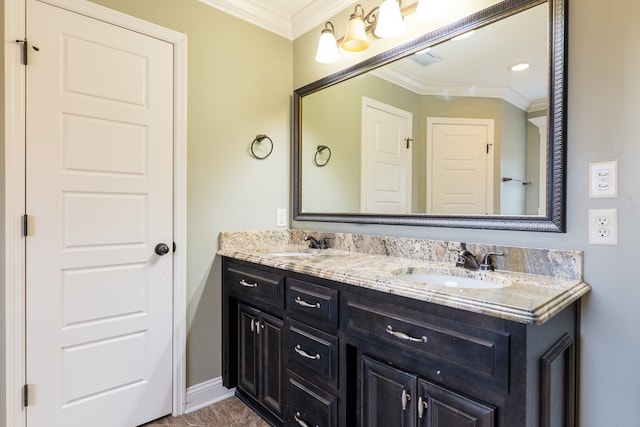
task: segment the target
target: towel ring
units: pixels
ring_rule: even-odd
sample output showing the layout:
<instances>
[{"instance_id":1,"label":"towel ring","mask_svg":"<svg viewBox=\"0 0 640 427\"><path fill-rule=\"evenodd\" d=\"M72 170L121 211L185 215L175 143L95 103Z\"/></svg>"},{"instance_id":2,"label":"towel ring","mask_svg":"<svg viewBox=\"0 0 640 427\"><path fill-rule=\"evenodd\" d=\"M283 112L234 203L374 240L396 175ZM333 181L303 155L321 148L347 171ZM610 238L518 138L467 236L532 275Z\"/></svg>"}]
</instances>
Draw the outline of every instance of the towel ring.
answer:
<instances>
[{"instance_id":1,"label":"towel ring","mask_svg":"<svg viewBox=\"0 0 640 427\"><path fill-rule=\"evenodd\" d=\"M262 134L258 134L254 139L251 144L250 149L251 156L259 160L261 160L265 159L270 156L273 150L273 142L269 136ZM270 147L268 152L263 156L258 156L254 150L254 148L256 143L261 143L261 142L266 139L270 143Z\"/></svg>"},{"instance_id":2,"label":"towel ring","mask_svg":"<svg viewBox=\"0 0 640 427\"><path fill-rule=\"evenodd\" d=\"M332 154L331 150L328 146L324 145L317 145L317 150L314 156L313 161L316 166L321 167L322 167L326 166L329 162L331 158L331 154ZM328 157L323 161L319 161L318 158L319 154L326 150L327 152L328 150Z\"/></svg>"}]
</instances>

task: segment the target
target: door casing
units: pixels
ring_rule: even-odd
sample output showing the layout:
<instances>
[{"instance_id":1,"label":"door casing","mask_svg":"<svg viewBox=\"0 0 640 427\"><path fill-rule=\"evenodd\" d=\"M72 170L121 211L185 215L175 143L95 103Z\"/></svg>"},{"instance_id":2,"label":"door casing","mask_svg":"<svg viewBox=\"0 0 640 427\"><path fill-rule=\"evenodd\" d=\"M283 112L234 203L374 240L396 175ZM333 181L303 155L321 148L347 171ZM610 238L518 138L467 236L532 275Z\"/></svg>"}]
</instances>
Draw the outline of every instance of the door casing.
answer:
<instances>
[{"instance_id":1,"label":"door casing","mask_svg":"<svg viewBox=\"0 0 640 427\"><path fill-rule=\"evenodd\" d=\"M4 50L4 88L5 148L4 153L5 185L4 189L5 313L6 425L21 427L27 426L26 411L23 405L21 391L26 378L25 276L25 249L26 239L23 235L22 217L25 213L25 112L25 67L22 63L22 44L16 43L12 46L7 42L24 38L26 33L26 0L4 0L4 13L5 43ZM187 40L186 35L101 6L84 0L38 0L52 5L107 22L160 39L173 45L174 51L174 108L173 112L174 144L174 197L173 218L174 240L178 249L174 254L173 283L173 416L184 413L186 402L186 154L186 66Z\"/></svg>"}]
</instances>

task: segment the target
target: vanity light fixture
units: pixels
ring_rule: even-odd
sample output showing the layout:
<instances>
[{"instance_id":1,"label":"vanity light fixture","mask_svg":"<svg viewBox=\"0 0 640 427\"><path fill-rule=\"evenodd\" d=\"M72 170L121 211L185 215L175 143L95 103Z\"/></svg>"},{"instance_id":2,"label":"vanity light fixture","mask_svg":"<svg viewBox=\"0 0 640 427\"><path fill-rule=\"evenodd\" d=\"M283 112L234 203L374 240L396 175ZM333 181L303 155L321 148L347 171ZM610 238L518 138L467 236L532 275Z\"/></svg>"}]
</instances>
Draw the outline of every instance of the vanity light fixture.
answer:
<instances>
[{"instance_id":1,"label":"vanity light fixture","mask_svg":"<svg viewBox=\"0 0 640 427\"><path fill-rule=\"evenodd\" d=\"M510 70L515 72L524 71L530 68L532 64L530 63L532 62L519 62L514 64L509 67Z\"/></svg>"},{"instance_id":2,"label":"vanity light fixture","mask_svg":"<svg viewBox=\"0 0 640 427\"><path fill-rule=\"evenodd\" d=\"M375 20L375 9L365 16L363 7L360 3L355 6L354 12L351 14L348 22L346 32L341 47L348 52L360 52L365 50L369 47L370 43L367 37L364 22L366 21L369 23L373 24Z\"/></svg>"},{"instance_id":3,"label":"vanity light fixture","mask_svg":"<svg viewBox=\"0 0 640 427\"><path fill-rule=\"evenodd\" d=\"M451 5L450 0L419 0L416 12L416 19L419 21L424 21L435 20L441 18L447 14L451 10Z\"/></svg>"},{"instance_id":4,"label":"vanity light fixture","mask_svg":"<svg viewBox=\"0 0 640 427\"><path fill-rule=\"evenodd\" d=\"M348 52L362 52L371 45L366 33L373 30L373 35L378 38L387 38L396 36L404 32L406 26L403 18L415 12L420 20L438 19L450 10L450 0L420 0L402 9L402 0L383 0L379 7L374 8L366 15L362 4L356 4L354 11L350 16L344 37L336 41L334 27L331 22L326 22L321 34L316 55L316 62L327 64L337 62L340 57L337 51L337 46Z\"/></svg>"},{"instance_id":5,"label":"vanity light fixture","mask_svg":"<svg viewBox=\"0 0 640 427\"><path fill-rule=\"evenodd\" d=\"M322 30L315 59L319 63L328 64L337 62L340 58L340 55L338 51L337 41L335 37L334 28L333 24L330 22L325 22L325 28Z\"/></svg>"},{"instance_id":6,"label":"vanity light fixture","mask_svg":"<svg viewBox=\"0 0 640 427\"><path fill-rule=\"evenodd\" d=\"M397 0L384 0L379 8L374 35L379 38L385 38L394 37L404 32L406 28L402 15L400 4Z\"/></svg>"}]
</instances>

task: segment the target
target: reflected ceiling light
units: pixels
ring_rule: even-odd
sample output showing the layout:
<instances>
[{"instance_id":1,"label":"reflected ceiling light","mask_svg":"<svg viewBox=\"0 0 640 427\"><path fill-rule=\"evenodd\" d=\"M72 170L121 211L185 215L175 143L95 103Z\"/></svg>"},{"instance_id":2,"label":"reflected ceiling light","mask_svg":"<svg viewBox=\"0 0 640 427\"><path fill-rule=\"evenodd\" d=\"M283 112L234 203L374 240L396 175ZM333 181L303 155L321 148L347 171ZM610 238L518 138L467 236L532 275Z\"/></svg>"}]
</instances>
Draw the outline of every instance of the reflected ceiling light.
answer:
<instances>
[{"instance_id":1,"label":"reflected ceiling light","mask_svg":"<svg viewBox=\"0 0 640 427\"><path fill-rule=\"evenodd\" d=\"M376 26L374 31L374 35L379 38L387 38L396 36L404 32L406 27L401 12L400 5L397 0L384 0L379 8L376 21Z\"/></svg>"},{"instance_id":2,"label":"reflected ceiling light","mask_svg":"<svg viewBox=\"0 0 640 427\"><path fill-rule=\"evenodd\" d=\"M464 33L452 38L451 40L458 41L466 39L470 37L474 34L475 30L472 30L465 33Z\"/></svg>"},{"instance_id":3,"label":"reflected ceiling light","mask_svg":"<svg viewBox=\"0 0 640 427\"><path fill-rule=\"evenodd\" d=\"M335 63L340 59L340 55L338 51L337 41L335 37L334 28L333 24L330 22L326 22L325 27L322 31L318 44L317 52L315 58L317 62L325 64Z\"/></svg>"},{"instance_id":4,"label":"reflected ceiling light","mask_svg":"<svg viewBox=\"0 0 640 427\"><path fill-rule=\"evenodd\" d=\"M420 21L424 21L435 20L440 18L444 16L450 11L451 7L450 0L419 0L416 12L416 19Z\"/></svg>"},{"instance_id":5,"label":"reflected ceiling light","mask_svg":"<svg viewBox=\"0 0 640 427\"><path fill-rule=\"evenodd\" d=\"M532 64L529 62L520 62L514 64L509 67L510 70L516 72L520 71L524 71L530 68Z\"/></svg>"},{"instance_id":6,"label":"reflected ceiling light","mask_svg":"<svg viewBox=\"0 0 640 427\"><path fill-rule=\"evenodd\" d=\"M370 44L367 37L364 24L364 20L369 18L370 14L365 19L364 10L360 3L355 6L354 12L350 16L342 45L342 49L351 52L360 52L366 50Z\"/></svg>"}]
</instances>

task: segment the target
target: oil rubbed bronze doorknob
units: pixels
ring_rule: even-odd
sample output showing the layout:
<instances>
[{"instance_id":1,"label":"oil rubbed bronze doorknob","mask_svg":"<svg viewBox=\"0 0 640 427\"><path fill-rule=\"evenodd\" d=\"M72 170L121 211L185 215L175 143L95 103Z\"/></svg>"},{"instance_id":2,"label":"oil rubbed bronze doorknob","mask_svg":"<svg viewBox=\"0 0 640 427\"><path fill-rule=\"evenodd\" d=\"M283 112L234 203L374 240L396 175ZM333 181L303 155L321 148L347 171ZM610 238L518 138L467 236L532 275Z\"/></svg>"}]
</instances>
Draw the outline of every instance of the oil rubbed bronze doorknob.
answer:
<instances>
[{"instance_id":1,"label":"oil rubbed bronze doorknob","mask_svg":"<svg viewBox=\"0 0 640 427\"><path fill-rule=\"evenodd\" d=\"M155 246L155 253L158 255L163 256L169 253L170 249L168 245L164 243L160 243Z\"/></svg>"}]
</instances>

